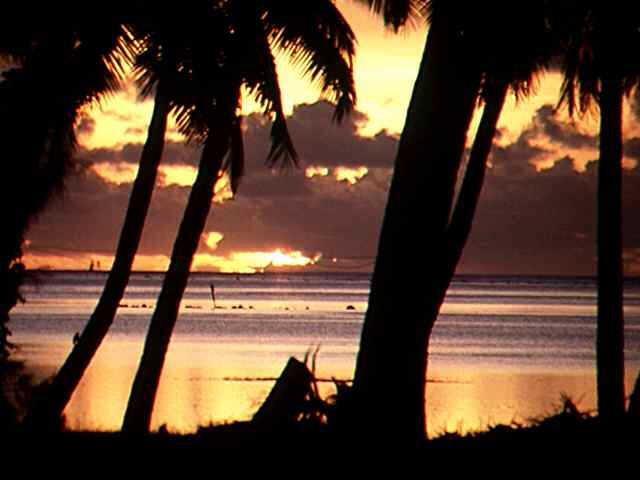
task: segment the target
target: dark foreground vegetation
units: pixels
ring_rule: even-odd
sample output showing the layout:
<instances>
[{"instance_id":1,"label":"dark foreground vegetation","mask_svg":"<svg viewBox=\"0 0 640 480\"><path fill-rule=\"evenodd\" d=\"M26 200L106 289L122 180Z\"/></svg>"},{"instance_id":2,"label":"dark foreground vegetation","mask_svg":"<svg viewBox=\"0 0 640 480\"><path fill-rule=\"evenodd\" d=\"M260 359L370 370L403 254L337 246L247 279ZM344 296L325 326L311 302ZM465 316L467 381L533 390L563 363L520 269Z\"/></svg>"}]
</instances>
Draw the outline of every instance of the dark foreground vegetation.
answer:
<instances>
[{"instance_id":1,"label":"dark foreground vegetation","mask_svg":"<svg viewBox=\"0 0 640 480\"><path fill-rule=\"evenodd\" d=\"M444 460L454 458L457 452L478 452L484 459L509 460L505 453L520 455L543 451L548 455L538 460L544 462L557 458L570 464L579 460L571 455L577 451L582 458L589 451L613 451L621 455L634 449L640 429L640 418L631 411L616 421L604 420L591 412L581 411L569 397L563 396L554 413L528 422L489 426L485 430L469 432L445 432L416 443L409 443L383 431L371 437L346 429L347 422L341 417L339 396L348 398L351 388L344 384L336 384L338 394L325 398L319 397L316 378L306 364L291 358L267 398L251 420L200 427L195 433L184 434L171 432L164 425L155 433L72 431L65 427L64 417L47 429L33 430L19 422L20 406L12 403L16 398L31 402L43 386L30 390L25 377L16 376L18 396L11 399L3 398L0 437L7 453L14 452L60 456L71 455L77 459L106 458L104 454L114 454L112 458L133 457L175 460L175 455L187 455L207 459L211 453L223 451L274 453L287 464L303 463L323 452L347 456L359 451L384 452L385 457L373 458L369 462L385 461L389 455L420 455L420 459ZM459 465L467 469L471 465ZM155 456L167 453L166 457Z\"/></svg>"},{"instance_id":2,"label":"dark foreground vegetation","mask_svg":"<svg viewBox=\"0 0 640 480\"><path fill-rule=\"evenodd\" d=\"M63 431L35 435L22 432L4 435L4 444L17 451L43 452L53 454L71 454L75 457L103 455L107 452L128 455L169 453L207 456L207 452L235 450L239 452L257 451L272 452L306 452L310 455L331 452L346 454L363 449L411 455L417 453L435 456L470 450L480 451L491 457L510 452L545 451L554 457L561 457L568 462L576 461L566 453L614 449L620 452L633 448L639 426L637 422L623 422L614 427L603 423L596 417L591 417L569 409L528 425L500 425L491 427L486 430L467 434L447 433L410 448L402 448L391 438L383 444L368 445L365 441L344 436L326 424L311 420L302 420L270 432L257 431L251 421L204 427L191 434L177 434L164 431L140 435L129 435L119 432L91 432Z\"/></svg>"}]
</instances>

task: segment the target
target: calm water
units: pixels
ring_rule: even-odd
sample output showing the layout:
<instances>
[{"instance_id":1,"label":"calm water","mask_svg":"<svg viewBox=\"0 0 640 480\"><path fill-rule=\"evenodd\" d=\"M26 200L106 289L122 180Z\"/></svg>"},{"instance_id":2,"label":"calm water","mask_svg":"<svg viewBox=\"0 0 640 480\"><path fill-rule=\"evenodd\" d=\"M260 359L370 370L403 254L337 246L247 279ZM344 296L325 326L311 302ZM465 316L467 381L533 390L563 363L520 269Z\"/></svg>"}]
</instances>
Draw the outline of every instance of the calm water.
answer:
<instances>
[{"instance_id":1,"label":"calm water","mask_svg":"<svg viewBox=\"0 0 640 480\"><path fill-rule=\"evenodd\" d=\"M153 427L166 423L174 431L192 431L200 424L250 418L291 355L302 359L307 351L318 347L317 376L351 379L368 295L369 275L336 273L229 275L199 273L191 276L166 361L153 419ZM452 285L431 339L427 410L430 434L453 429L468 430L500 422L523 421L552 411L566 392L586 410L595 406L594 362L596 290L592 279L568 279L489 277L458 277ZM113 326L66 411L71 428L115 429L119 427L163 274L138 274L133 275ZM107 276L99 272L47 272L39 275L38 282L23 289L28 301L14 310L12 317L13 342L21 345L19 356L42 376L55 372L71 349L73 335L82 329L94 307ZM640 282L628 282L626 294L626 329L627 389L631 387L640 366ZM217 309L213 309L209 285L214 283ZM325 383L326 392L331 392L331 382Z\"/></svg>"}]
</instances>

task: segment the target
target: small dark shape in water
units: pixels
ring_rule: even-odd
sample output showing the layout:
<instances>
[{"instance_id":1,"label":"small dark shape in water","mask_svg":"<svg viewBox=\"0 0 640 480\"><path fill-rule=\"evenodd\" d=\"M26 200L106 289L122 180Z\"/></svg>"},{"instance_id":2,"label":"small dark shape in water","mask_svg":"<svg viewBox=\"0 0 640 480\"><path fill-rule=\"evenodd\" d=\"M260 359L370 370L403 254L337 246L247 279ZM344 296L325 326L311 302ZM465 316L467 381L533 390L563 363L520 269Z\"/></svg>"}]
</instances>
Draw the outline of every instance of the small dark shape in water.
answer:
<instances>
[{"instance_id":1,"label":"small dark shape in water","mask_svg":"<svg viewBox=\"0 0 640 480\"><path fill-rule=\"evenodd\" d=\"M130 305L126 304L121 303L120 305L119 303L119 307L124 308L128 308L129 306Z\"/></svg>"},{"instance_id":2,"label":"small dark shape in water","mask_svg":"<svg viewBox=\"0 0 640 480\"><path fill-rule=\"evenodd\" d=\"M355 310L355 307L352 305L348 305L346 308L346 310Z\"/></svg>"},{"instance_id":3,"label":"small dark shape in water","mask_svg":"<svg viewBox=\"0 0 640 480\"><path fill-rule=\"evenodd\" d=\"M147 305L146 304L142 304L141 307L143 308L147 308Z\"/></svg>"}]
</instances>

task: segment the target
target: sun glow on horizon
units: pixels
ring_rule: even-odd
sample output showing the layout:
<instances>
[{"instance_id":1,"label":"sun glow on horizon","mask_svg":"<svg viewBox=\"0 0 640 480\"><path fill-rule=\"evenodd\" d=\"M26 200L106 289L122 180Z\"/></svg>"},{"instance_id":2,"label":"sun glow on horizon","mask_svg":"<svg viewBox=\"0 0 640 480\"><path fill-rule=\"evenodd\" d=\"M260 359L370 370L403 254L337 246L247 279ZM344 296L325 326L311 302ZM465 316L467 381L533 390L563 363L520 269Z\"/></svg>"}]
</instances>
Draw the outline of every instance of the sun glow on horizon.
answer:
<instances>
[{"instance_id":1,"label":"sun glow on horizon","mask_svg":"<svg viewBox=\"0 0 640 480\"><path fill-rule=\"evenodd\" d=\"M197 254L194 260L194 270L207 270L216 269L221 272L226 273L254 273L264 271L270 268L297 267L301 268L316 264L320 259L322 255L318 253L312 257L307 256L300 251L288 250L278 248L272 251L247 251L233 252L225 256L221 256L208 254Z\"/></svg>"},{"instance_id":2,"label":"sun glow on horizon","mask_svg":"<svg viewBox=\"0 0 640 480\"><path fill-rule=\"evenodd\" d=\"M263 272L272 268L302 268L314 265L322 258L322 254L318 253L312 256L307 256L301 251L278 248L272 251L238 251L223 255L214 255L210 253L197 253L194 257L192 264L192 271L218 271L224 273L252 273ZM90 268L101 271L110 271L115 256L101 253L88 253L76 254L28 252L22 257L26 267L32 270L86 270ZM166 255L151 255L137 254L133 266L133 271L166 271L171 259ZM218 232L210 232L203 235L204 241L211 250L215 249L224 237Z\"/></svg>"}]
</instances>

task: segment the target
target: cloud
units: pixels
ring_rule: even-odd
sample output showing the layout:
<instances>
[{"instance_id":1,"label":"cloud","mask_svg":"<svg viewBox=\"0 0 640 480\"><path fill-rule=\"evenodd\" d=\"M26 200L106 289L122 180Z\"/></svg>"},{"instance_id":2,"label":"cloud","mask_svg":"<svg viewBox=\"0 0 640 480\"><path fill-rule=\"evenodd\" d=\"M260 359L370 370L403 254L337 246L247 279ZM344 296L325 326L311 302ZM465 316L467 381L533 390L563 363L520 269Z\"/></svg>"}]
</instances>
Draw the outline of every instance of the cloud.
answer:
<instances>
[{"instance_id":1,"label":"cloud","mask_svg":"<svg viewBox=\"0 0 640 480\"><path fill-rule=\"evenodd\" d=\"M96 123L95 124L95 120L86 114L82 114L80 117L78 122L76 126L76 132L80 135L90 136L94 132Z\"/></svg>"},{"instance_id":2,"label":"cloud","mask_svg":"<svg viewBox=\"0 0 640 480\"><path fill-rule=\"evenodd\" d=\"M367 119L361 114L339 126L331 123L331 108L325 102L295 107L289 122L291 133L300 154L301 167L282 170L265 168L264 161L269 148L270 126L261 115L250 115L245 123L246 171L236 198L213 205L207 221L195 268L229 268L239 252L299 252L299 256L311 259L322 253L314 268L333 267L332 257L341 265L364 265L370 269L376 250L398 140L384 132L372 137L359 136L357 124ZM506 138L497 138L472 231L459 271L482 273L594 274L595 268L597 175L594 161L584 163L584 170L577 169L577 152L596 160L596 140L545 106L534 113L529 123L510 144ZM143 145L128 144L118 147L82 151L78 172L68 180L65 194L51 203L26 236L32 241L29 252L52 255L64 253L85 259L113 255L129 198L131 183L111 183L99 168L135 168ZM187 181L169 181L180 172L195 172L200 149L168 141L160 179L154 193L140 248L141 258L167 262L190 189ZM624 219L632 219L640 202L640 175L637 167L625 170ZM626 220L624 234L629 270L635 268L640 241L640 224ZM359 167L367 171L354 185L336 181L335 171L356 171ZM640 142L633 137L624 142L628 158L637 158ZM546 161L544 170L536 167Z\"/></svg>"},{"instance_id":3,"label":"cloud","mask_svg":"<svg viewBox=\"0 0 640 480\"><path fill-rule=\"evenodd\" d=\"M576 123L572 121L568 123L562 122L552 105L544 105L538 109L533 120L531 128L528 130L528 134L541 134L545 135L553 142L569 148L579 149L584 148L593 148L595 144L595 137L580 131Z\"/></svg>"},{"instance_id":4,"label":"cloud","mask_svg":"<svg viewBox=\"0 0 640 480\"><path fill-rule=\"evenodd\" d=\"M331 104L325 101L320 101L313 104L304 104L295 106L288 120L289 131L300 158L302 167L313 166L334 167L343 166L348 167L391 168L395 153L397 137L382 131L372 137L361 136L358 132L361 124L367 121L366 115L357 111L345 118L341 124L332 123L333 108ZM265 122L264 117L258 114L252 114L245 119L245 141L249 163L253 165L258 165L263 163L270 146L270 126Z\"/></svg>"},{"instance_id":5,"label":"cloud","mask_svg":"<svg viewBox=\"0 0 640 480\"><path fill-rule=\"evenodd\" d=\"M353 185L357 183L365 177L368 173L368 168L362 166L357 168L353 168L338 166L334 171L334 176L338 182L343 181L347 182L348 184Z\"/></svg>"},{"instance_id":6,"label":"cloud","mask_svg":"<svg viewBox=\"0 0 640 480\"><path fill-rule=\"evenodd\" d=\"M218 246L218 244L224 239L224 235L219 232L214 231L203 234L205 243L210 250L215 250Z\"/></svg>"},{"instance_id":7,"label":"cloud","mask_svg":"<svg viewBox=\"0 0 640 480\"><path fill-rule=\"evenodd\" d=\"M511 146L494 148L492 156L494 168L488 170L470 240L466 248L461 268L474 271L493 271L497 268L504 273L518 272L565 274L569 272L590 275L595 273L597 231L597 162L587 162L583 171L576 168L577 162L571 153L576 145L587 147L586 142L578 141L568 125L551 130L556 148L544 150L528 141L532 131L542 128L537 115L533 122ZM640 227L633 221L635 206L640 204L640 175L637 167L624 170L623 212L624 222L624 243L627 250L640 247ZM541 155L550 159L550 167L539 171L532 166Z\"/></svg>"}]
</instances>

